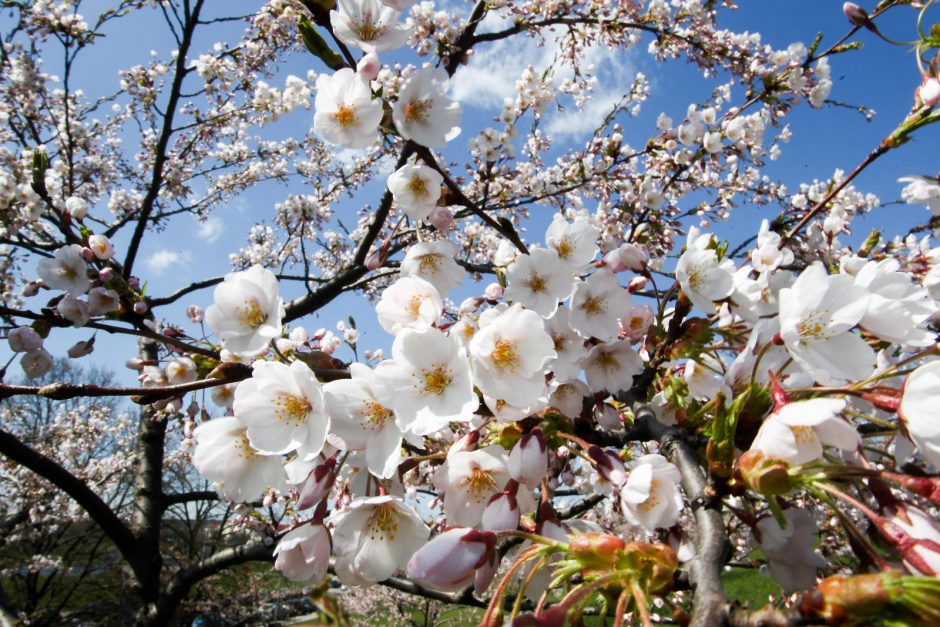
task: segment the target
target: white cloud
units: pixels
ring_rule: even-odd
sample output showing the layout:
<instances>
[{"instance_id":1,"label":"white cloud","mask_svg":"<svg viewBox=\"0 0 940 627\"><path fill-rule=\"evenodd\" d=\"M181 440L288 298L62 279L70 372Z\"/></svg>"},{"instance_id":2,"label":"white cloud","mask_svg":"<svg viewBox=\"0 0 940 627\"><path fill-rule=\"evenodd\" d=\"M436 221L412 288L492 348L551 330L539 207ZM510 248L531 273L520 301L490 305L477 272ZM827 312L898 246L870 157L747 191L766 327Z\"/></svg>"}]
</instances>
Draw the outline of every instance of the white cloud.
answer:
<instances>
[{"instance_id":1,"label":"white cloud","mask_svg":"<svg viewBox=\"0 0 940 627\"><path fill-rule=\"evenodd\" d=\"M222 221L218 217L210 216L204 221L198 223L196 233L196 237L210 244L214 242L221 236L224 226Z\"/></svg>"},{"instance_id":2,"label":"white cloud","mask_svg":"<svg viewBox=\"0 0 940 627\"><path fill-rule=\"evenodd\" d=\"M180 252L167 249L162 249L155 252L148 257L145 263L150 271L156 274L161 274L172 266L188 262L191 257L189 252Z\"/></svg>"},{"instance_id":3,"label":"white cloud","mask_svg":"<svg viewBox=\"0 0 940 627\"><path fill-rule=\"evenodd\" d=\"M463 104L483 108L501 108L505 98L515 96L516 82L529 64L542 71L560 57L560 41L566 31L559 29L554 31L547 30L544 40L537 37L517 36L477 46L468 66L461 66L451 82L451 95ZM597 85L583 111L578 109L570 97L562 95L560 99L566 111L546 110L546 131L557 138L586 134L598 126L604 117L630 88L636 75L636 64L630 60L637 49L626 52L597 45L586 50L580 63L582 68L590 68L590 73L597 77ZM480 32L495 32L507 27L508 22L489 14L480 27ZM554 84L573 77L573 69L557 64L554 71Z\"/></svg>"}]
</instances>

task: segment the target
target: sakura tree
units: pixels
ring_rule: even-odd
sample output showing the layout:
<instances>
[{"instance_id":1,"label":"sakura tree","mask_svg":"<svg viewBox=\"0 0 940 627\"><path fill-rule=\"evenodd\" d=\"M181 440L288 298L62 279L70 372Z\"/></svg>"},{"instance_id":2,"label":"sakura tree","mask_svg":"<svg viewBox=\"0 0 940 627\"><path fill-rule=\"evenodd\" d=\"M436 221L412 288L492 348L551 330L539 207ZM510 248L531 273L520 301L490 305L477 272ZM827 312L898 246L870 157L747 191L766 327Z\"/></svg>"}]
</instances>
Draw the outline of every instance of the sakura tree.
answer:
<instances>
[{"instance_id":1,"label":"sakura tree","mask_svg":"<svg viewBox=\"0 0 940 627\"><path fill-rule=\"evenodd\" d=\"M852 226L888 208L860 182L940 117L936 26L929 28L932 2L884 0L868 9L845 3L843 30L777 50L755 33L721 26L734 3L697 0L458 2L375 0L270 0L239 15L237 4L192 0L124 0L107 9L79 0L7 0L0 58L0 185L3 315L10 355L0 392L8 418L38 397L62 403L52 441L7 419L0 428L6 526L25 510L40 529L62 523L63 510L102 537L126 588L115 622L155 626L191 617L206 579L249 562L271 562L280 576L319 591L324 614L343 624L343 594L322 596L326 577L349 588L378 586L478 610L483 625L579 625L587 613L621 624L936 624L940 619L940 477L939 247L940 181L927 173L901 177L903 202L929 208L918 220L888 220L866 237ZM913 46L921 81L896 97L912 104L904 117L883 122L883 137L860 156L820 144L848 168L789 187L766 173L790 140L789 116L805 108L836 107L831 67L862 44ZM600 50L618 60L635 49L663 68L686 63L711 84L710 96L659 115L651 129L627 129L651 94L642 72L615 86L596 127L566 143L548 122L553 107L589 111L603 79L593 62ZM246 197L255 205L245 245L228 249L228 273L208 275L210 248L179 266L173 290L156 294L142 252L184 220L210 222ZM520 69L512 93L481 122L468 116L457 95L480 54L519 39L553 50ZM42 380L62 356L127 364L138 381ZM740 604L724 587L730 564L778 590L765 606ZM160 51L115 50L108 40L125 26L161 30ZM129 59L113 86L94 94L84 60L111 61ZM123 397L140 406L133 424L102 409L101 400ZM348 303L385 334L365 351ZM766 219L743 238L724 228L745 209ZM0 609L6 622L31 618L0 588ZM169 539L182 520L192 521L194 543L183 551ZM901 14L917 40L903 43L883 25ZM35 381L12 382L13 368Z\"/></svg>"}]
</instances>

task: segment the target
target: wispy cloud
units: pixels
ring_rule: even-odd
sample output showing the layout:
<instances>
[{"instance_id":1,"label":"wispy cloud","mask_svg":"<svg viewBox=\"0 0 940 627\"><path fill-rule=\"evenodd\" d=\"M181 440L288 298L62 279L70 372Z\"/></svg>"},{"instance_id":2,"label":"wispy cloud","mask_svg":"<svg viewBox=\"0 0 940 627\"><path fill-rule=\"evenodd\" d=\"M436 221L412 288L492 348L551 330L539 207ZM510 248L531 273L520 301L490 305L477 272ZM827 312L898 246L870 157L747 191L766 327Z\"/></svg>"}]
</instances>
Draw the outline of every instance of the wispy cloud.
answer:
<instances>
[{"instance_id":1,"label":"wispy cloud","mask_svg":"<svg viewBox=\"0 0 940 627\"><path fill-rule=\"evenodd\" d=\"M171 267L180 264L187 263L191 258L189 251L175 251L167 249L161 249L151 254L146 261L146 265L151 272L159 275Z\"/></svg>"},{"instance_id":2,"label":"wispy cloud","mask_svg":"<svg viewBox=\"0 0 940 627\"><path fill-rule=\"evenodd\" d=\"M210 216L205 220L198 223L196 234L197 238L205 242L210 244L216 241L222 234L224 227L222 220L215 216Z\"/></svg>"}]
</instances>

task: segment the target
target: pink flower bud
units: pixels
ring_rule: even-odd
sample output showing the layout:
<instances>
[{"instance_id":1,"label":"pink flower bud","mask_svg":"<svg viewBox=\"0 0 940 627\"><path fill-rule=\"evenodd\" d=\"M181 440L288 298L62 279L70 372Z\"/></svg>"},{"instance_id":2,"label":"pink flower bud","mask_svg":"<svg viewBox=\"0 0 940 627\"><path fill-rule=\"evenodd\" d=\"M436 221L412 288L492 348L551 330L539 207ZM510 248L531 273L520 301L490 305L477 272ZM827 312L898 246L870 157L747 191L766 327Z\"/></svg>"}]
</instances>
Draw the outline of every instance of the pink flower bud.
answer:
<instances>
[{"instance_id":1,"label":"pink flower bud","mask_svg":"<svg viewBox=\"0 0 940 627\"><path fill-rule=\"evenodd\" d=\"M35 296L38 292L40 288L40 282L33 281L24 285L21 293L23 297L30 297Z\"/></svg>"},{"instance_id":2,"label":"pink flower bud","mask_svg":"<svg viewBox=\"0 0 940 627\"><path fill-rule=\"evenodd\" d=\"M369 52L361 58L357 65L356 72L363 78L368 81L371 81L376 79L381 68L381 64L378 55L374 52Z\"/></svg>"},{"instance_id":3,"label":"pink flower bud","mask_svg":"<svg viewBox=\"0 0 940 627\"><path fill-rule=\"evenodd\" d=\"M88 263L93 262L96 258L95 254L90 248L86 247L82 247L80 251L80 255L83 260Z\"/></svg>"},{"instance_id":4,"label":"pink flower bud","mask_svg":"<svg viewBox=\"0 0 940 627\"><path fill-rule=\"evenodd\" d=\"M455 440L448 451L448 456L456 453L476 450L480 435L479 432L474 430L466 434Z\"/></svg>"},{"instance_id":5,"label":"pink flower bud","mask_svg":"<svg viewBox=\"0 0 940 627\"><path fill-rule=\"evenodd\" d=\"M53 356L44 349L39 349L28 353L23 356L20 362L22 369L28 378L37 378L42 376L48 372L53 366Z\"/></svg>"},{"instance_id":6,"label":"pink flower bud","mask_svg":"<svg viewBox=\"0 0 940 627\"><path fill-rule=\"evenodd\" d=\"M461 302L459 309L459 313L465 315L470 314L476 311L482 303L482 299L474 297L469 297Z\"/></svg>"},{"instance_id":7,"label":"pink flower bud","mask_svg":"<svg viewBox=\"0 0 940 627\"><path fill-rule=\"evenodd\" d=\"M303 510L318 504L329 495L335 480L335 475L334 471L335 463L335 457L330 457L324 462L316 467L310 474L304 485L298 498L297 509Z\"/></svg>"},{"instance_id":8,"label":"pink flower bud","mask_svg":"<svg viewBox=\"0 0 940 627\"><path fill-rule=\"evenodd\" d=\"M633 278L629 281L627 289L630 293L634 293L645 288L648 282L647 278L643 276L638 276Z\"/></svg>"},{"instance_id":9,"label":"pink flower bud","mask_svg":"<svg viewBox=\"0 0 940 627\"><path fill-rule=\"evenodd\" d=\"M493 495L483 512L481 520L481 530L496 532L506 530L514 530L518 528L520 517L520 509L515 495L519 484L515 484L514 488Z\"/></svg>"},{"instance_id":10,"label":"pink flower bud","mask_svg":"<svg viewBox=\"0 0 940 627\"><path fill-rule=\"evenodd\" d=\"M628 269L627 264L620 258L619 250L614 249L604 255L603 260L604 263L612 272L617 273L622 272Z\"/></svg>"},{"instance_id":11,"label":"pink flower bud","mask_svg":"<svg viewBox=\"0 0 940 627\"><path fill-rule=\"evenodd\" d=\"M855 26L865 26L869 21L869 16L865 10L855 3L851 2L845 2L843 5L843 13L850 23Z\"/></svg>"},{"instance_id":12,"label":"pink flower bud","mask_svg":"<svg viewBox=\"0 0 940 627\"><path fill-rule=\"evenodd\" d=\"M536 428L521 437L509 455L508 464L509 474L513 479L530 488L536 488L547 474L548 466L547 447L541 429Z\"/></svg>"},{"instance_id":13,"label":"pink flower bud","mask_svg":"<svg viewBox=\"0 0 940 627\"><path fill-rule=\"evenodd\" d=\"M274 503L275 498L273 492L269 491L264 494L262 503L264 507L271 507Z\"/></svg>"},{"instance_id":14,"label":"pink flower bud","mask_svg":"<svg viewBox=\"0 0 940 627\"><path fill-rule=\"evenodd\" d=\"M99 271L98 279L102 282L107 283L114 279L115 273L112 267L106 267Z\"/></svg>"},{"instance_id":15,"label":"pink flower bud","mask_svg":"<svg viewBox=\"0 0 940 627\"><path fill-rule=\"evenodd\" d=\"M489 284L484 291L484 297L489 300L496 300L503 296L503 287L498 283L494 283Z\"/></svg>"},{"instance_id":16,"label":"pink flower bud","mask_svg":"<svg viewBox=\"0 0 940 627\"><path fill-rule=\"evenodd\" d=\"M130 358L126 360L125 365L128 369L139 371L143 368L144 364L143 360L136 358Z\"/></svg>"},{"instance_id":17,"label":"pink flower bud","mask_svg":"<svg viewBox=\"0 0 940 627\"><path fill-rule=\"evenodd\" d=\"M436 206L432 210L427 219L438 231L445 232L453 228L455 224L455 221L453 213L449 208L445 207Z\"/></svg>"},{"instance_id":18,"label":"pink flower bud","mask_svg":"<svg viewBox=\"0 0 940 627\"><path fill-rule=\"evenodd\" d=\"M923 83L918 90L918 96L923 104L928 107L935 107L940 101L940 80L934 77L926 77Z\"/></svg>"},{"instance_id":19,"label":"pink flower bud","mask_svg":"<svg viewBox=\"0 0 940 627\"><path fill-rule=\"evenodd\" d=\"M604 478L612 484L616 486L621 486L625 484L627 479L627 472L622 460L615 451L607 449L603 449L593 444L588 450L588 454L595 462L595 467L598 473Z\"/></svg>"},{"instance_id":20,"label":"pink flower bud","mask_svg":"<svg viewBox=\"0 0 940 627\"><path fill-rule=\"evenodd\" d=\"M204 310L200 307L196 305L191 305L186 309L186 314L191 323L196 324L201 323L204 319Z\"/></svg>"},{"instance_id":21,"label":"pink flower bud","mask_svg":"<svg viewBox=\"0 0 940 627\"><path fill-rule=\"evenodd\" d=\"M409 578L423 586L445 591L454 591L462 588L474 581L477 569L485 565L495 550L496 537L494 533L465 528L453 528L444 532L429 542L415 553L408 562L407 571Z\"/></svg>"},{"instance_id":22,"label":"pink flower bud","mask_svg":"<svg viewBox=\"0 0 940 627\"><path fill-rule=\"evenodd\" d=\"M23 326L10 331L8 335L8 340L10 348L13 352L23 352L27 353L35 351L41 348L43 343L42 337L31 327Z\"/></svg>"},{"instance_id":23,"label":"pink flower bud","mask_svg":"<svg viewBox=\"0 0 940 627\"><path fill-rule=\"evenodd\" d=\"M878 518L874 521L880 532L897 548L905 562L911 569L924 576L940 576L940 531L928 515L921 509L908 505L899 504L892 515L887 518Z\"/></svg>"},{"instance_id":24,"label":"pink flower bud","mask_svg":"<svg viewBox=\"0 0 940 627\"><path fill-rule=\"evenodd\" d=\"M134 303L133 308L134 313L141 315L145 314L148 311L148 307L146 303L142 301L138 301Z\"/></svg>"},{"instance_id":25,"label":"pink flower bud","mask_svg":"<svg viewBox=\"0 0 940 627\"><path fill-rule=\"evenodd\" d=\"M95 339L94 336L88 340L79 341L67 350L67 355L71 358L79 358L87 355L93 352Z\"/></svg>"},{"instance_id":26,"label":"pink flower bud","mask_svg":"<svg viewBox=\"0 0 940 627\"><path fill-rule=\"evenodd\" d=\"M127 282L129 289L134 290L140 290L140 282L139 277L131 276Z\"/></svg>"}]
</instances>

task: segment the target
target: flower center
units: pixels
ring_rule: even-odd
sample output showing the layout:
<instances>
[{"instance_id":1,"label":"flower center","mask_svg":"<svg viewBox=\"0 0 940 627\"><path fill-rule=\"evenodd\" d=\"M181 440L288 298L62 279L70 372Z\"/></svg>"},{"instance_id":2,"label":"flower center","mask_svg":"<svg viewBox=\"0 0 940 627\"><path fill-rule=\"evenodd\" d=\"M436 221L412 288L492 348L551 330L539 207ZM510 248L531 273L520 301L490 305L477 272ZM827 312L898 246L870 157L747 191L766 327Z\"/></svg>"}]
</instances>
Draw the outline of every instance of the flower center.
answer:
<instances>
[{"instance_id":1,"label":"flower center","mask_svg":"<svg viewBox=\"0 0 940 627\"><path fill-rule=\"evenodd\" d=\"M335 120L342 128L347 129L356 124L357 120L356 115L356 111L354 107L348 105L344 105L338 109L338 110L334 115Z\"/></svg>"},{"instance_id":2,"label":"flower center","mask_svg":"<svg viewBox=\"0 0 940 627\"><path fill-rule=\"evenodd\" d=\"M431 369L421 368L421 374L423 381L423 388L419 393L426 394L440 395L445 391L452 381L453 371L444 364L432 364Z\"/></svg>"},{"instance_id":3,"label":"flower center","mask_svg":"<svg viewBox=\"0 0 940 627\"><path fill-rule=\"evenodd\" d=\"M476 467L471 470L468 476L462 479L461 486L478 503L488 498L497 488L496 482L491 472Z\"/></svg>"},{"instance_id":4,"label":"flower center","mask_svg":"<svg viewBox=\"0 0 940 627\"><path fill-rule=\"evenodd\" d=\"M589 316L594 316L599 315L606 310L606 305L604 299L592 296L586 299L581 306L581 309Z\"/></svg>"},{"instance_id":5,"label":"flower center","mask_svg":"<svg viewBox=\"0 0 940 627\"><path fill-rule=\"evenodd\" d=\"M396 512L394 506L389 503L385 503L376 507L367 522L366 529L368 531L370 540L374 540L393 541L398 528L398 522Z\"/></svg>"},{"instance_id":6,"label":"flower center","mask_svg":"<svg viewBox=\"0 0 940 627\"><path fill-rule=\"evenodd\" d=\"M419 176L414 176L408 181L407 189L418 198L425 198L428 194L426 183L424 179Z\"/></svg>"},{"instance_id":7,"label":"flower center","mask_svg":"<svg viewBox=\"0 0 940 627\"><path fill-rule=\"evenodd\" d=\"M539 293L545 291L547 284L547 280L543 276L533 272L526 281L525 284L533 293Z\"/></svg>"},{"instance_id":8,"label":"flower center","mask_svg":"<svg viewBox=\"0 0 940 627\"><path fill-rule=\"evenodd\" d=\"M812 312L804 319L795 326L801 338L808 339L817 339L821 337L826 328L822 323L824 316L823 312Z\"/></svg>"},{"instance_id":9,"label":"flower center","mask_svg":"<svg viewBox=\"0 0 940 627\"><path fill-rule=\"evenodd\" d=\"M252 448L248 439L245 431L243 431L240 440L236 440L235 447L238 452L238 456L249 461L256 459L258 457L258 453Z\"/></svg>"},{"instance_id":10,"label":"flower center","mask_svg":"<svg viewBox=\"0 0 940 627\"><path fill-rule=\"evenodd\" d=\"M655 509L661 502L657 495L659 482L655 479L653 479L650 484L649 495L647 499L638 505L638 509L647 513Z\"/></svg>"},{"instance_id":11,"label":"flower center","mask_svg":"<svg viewBox=\"0 0 940 627\"><path fill-rule=\"evenodd\" d=\"M701 268L697 266L693 266L689 271L688 278L688 283L691 289L698 291L703 281L702 273L703 273Z\"/></svg>"},{"instance_id":12,"label":"flower center","mask_svg":"<svg viewBox=\"0 0 940 627\"><path fill-rule=\"evenodd\" d=\"M415 294L410 299L407 311L412 321L418 320L420 316L420 310L426 296L419 294Z\"/></svg>"},{"instance_id":13,"label":"flower center","mask_svg":"<svg viewBox=\"0 0 940 627\"><path fill-rule=\"evenodd\" d=\"M566 344L566 339L564 334L557 334L552 336L553 346L556 352L560 353L564 352Z\"/></svg>"},{"instance_id":14,"label":"flower center","mask_svg":"<svg viewBox=\"0 0 940 627\"><path fill-rule=\"evenodd\" d=\"M410 123L421 123L427 120L429 111L431 107L431 100L426 98L407 103L404 107L404 116L406 121Z\"/></svg>"},{"instance_id":15,"label":"flower center","mask_svg":"<svg viewBox=\"0 0 940 627\"><path fill-rule=\"evenodd\" d=\"M620 366L619 362L611 353L605 352L601 352L597 359L597 363L606 373L610 374L618 370Z\"/></svg>"},{"instance_id":16,"label":"flower center","mask_svg":"<svg viewBox=\"0 0 940 627\"><path fill-rule=\"evenodd\" d=\"M362 21L356 24L354 28L360 39L366 42L373 41L385 34L387 27L381 21L375 22L373 16L369 10L362 14Z\"/></svg>"},{"instance_id":17,"label":"flower center","mask_svg":"<svg viewBox=\"0 0 940 627\"><path fill-rule=\"evenodd\" d=\"M274 413L279 422L285 422L288 426L297 427L302 426L306 421L307 415L312 408L307 398L300 396L285 393L280 395L274 399L275 408Z\"/></svg>"},{"instance_id":18,"label":"flower center","mask_svg":"<svg viewBox=\"0 0 940 627\"><path fill-rule=\"evenodd\" d=\"M516 350L515 342L508 340L502 339L496 342L494 349L491 355L491 360L498 368L512 372L518 368L519 364L519 356Z\"/></svg>"},{"instance_id":19,"label":"flower center","mask_svg":"<svg viewBox=\"0 0 940 627\"><path fill-rule=\"evenodd\" d=\"M801 426L791 426L790 428L797 442L801 444L814 444L817 440L817 435L815 430L813 427Z\"/></svg>"},{"instance_id":20,"label":"flower center","mask_svg":"<svg viewBox=\"0 0 940 627\"><path fill-rule=\"evenodd\" d=\"M556 251L561 259L567 259L571 256L574 251L574 248L568 236L563 236L556 246Z\"/></svg>"},{"instance_id":21,"label":"flower center","mask_svg":"<svg viewBox=\"0 0 940 627\"><path fill-rule=\"evenodd\" d=\"M244 306L236 308L236 316L239 320L240 326L247 326L253 329L260 327L267 319L267 315L263 310L257 299L253 297L249 297L244 302Z\"/></svg>"},{"instance_id":22,"label":"flower center","mask_svg":"<svg viewBox=\"0 0 940 627\"><path fill-rule=\"evenodd\" d=\"M366 427L374 430L378 430L382 428L387 420L391 417L393 412L389 409L374 401L367 401L366 404Z\"/></svg>"},{"instance_id":23,"label":"flower center","mask_svg":"<svg viewBox=\"0 0 940 627\"><path fill-rule=\"evenodd\" d=\"M420 273L427 275L432 275L436 273L440 267L441 259L439 255L433 254L426 254L428 255L423 255L418 258Z\"/></svg>"},{"instance_id":24,"label":"flower center","mask_svg":"<svg viewBox=\"0 0 940 627\"><path fill-rule=\"evenodd\" d=\"M63 265L60 270L61 275L66 279L71 280L75 279L77 276L77 270L73 266Z\"/></svg>"}]
</instances>

